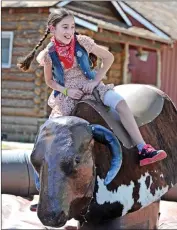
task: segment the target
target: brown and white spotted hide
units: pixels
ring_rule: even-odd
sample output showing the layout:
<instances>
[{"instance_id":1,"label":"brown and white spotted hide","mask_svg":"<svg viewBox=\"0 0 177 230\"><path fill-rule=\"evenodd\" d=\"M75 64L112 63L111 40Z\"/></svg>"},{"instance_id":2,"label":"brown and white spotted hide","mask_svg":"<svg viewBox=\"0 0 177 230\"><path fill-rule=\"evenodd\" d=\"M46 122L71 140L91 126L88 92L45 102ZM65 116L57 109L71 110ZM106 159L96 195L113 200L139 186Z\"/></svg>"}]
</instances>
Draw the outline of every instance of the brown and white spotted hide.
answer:
<instances>
[{"instance_id":1,"label":"brown and white spotted hide","mask_svg":"<svg viewBox=\"0 0 177 230\"><path fill-rule=\"evenodd\" d=\"M90 207L89 211L86 216L87 221L96 222L117 217L123 216L131 212L134 212L149 205L155 201L159 200L167 191L177 183L177 172L176 168L177 164L177 112L171 101L166 99L161 113L154 121L139 128L146 142L149 143L158 149L164 149L167 153L167 158L159 162L151 164L150 165L141 167L139 166L138 151L136 147L129 149L125 148L121 143L123 154L123 161L121 169L115 179L107 186L104 185L104 179L107 171L110 165L111 156L109 151L106 146L95 143L94 150L97 177L96 178L94 195ZM82 113L82 118L90 117L89 122L95 122L94 120L97 115L94 110L91 110L92 116L88 114L84 116ZM100 124L109 128L105 122L100 119ZM89 111L85 108L84 108L87 112Z\"/></svg>"}]
</instances>

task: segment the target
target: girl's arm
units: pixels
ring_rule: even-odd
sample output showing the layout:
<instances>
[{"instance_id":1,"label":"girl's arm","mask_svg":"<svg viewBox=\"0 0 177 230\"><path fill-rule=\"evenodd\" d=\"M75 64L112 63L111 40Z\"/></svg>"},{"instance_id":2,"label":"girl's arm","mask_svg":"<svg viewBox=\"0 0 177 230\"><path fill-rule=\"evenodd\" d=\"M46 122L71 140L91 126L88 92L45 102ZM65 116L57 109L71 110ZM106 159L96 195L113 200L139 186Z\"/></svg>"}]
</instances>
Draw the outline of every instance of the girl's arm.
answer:
<instances>
[{"instance_id":1,"label":"girl's arm","mask_svg":"<svg viewBox=\"0 0 177 230\"><path fill-rule=\"evenodd\" d=\"M113 54L100 46L95 44L93 48L92 49L92 53L96 55L98 57L102 59L103 63L102 67L99 69L96 75L95 80L96 82L100 82L106 74L108 70L109 70L111 66L114 61L114 57Z\"/></svg>"},{"instance_id":2,"label":"girl's arm","mask_svg":"<svg viewBox=\"0 0 177 230\"><path fill-rule=\"evenodd\" d=\"M54 90L56 90L62 93L63 93L65 89L66 88L62 86L56 82L52 79L52 66L48 64L44 64L44 73L45 81L48 86Z\"/></svg>"},{"instance_id":3,"label":"girl's arm","mask_svg":"<svg viewBox=\"0 0 177 230\"><path fill-rule=\"evenodd\" d=\"M67 89L68 90L66 91L66 88L62 86L56 82L52 79L52 65L48 64L44 64L44 71L45 81L48 86L54 90L56 90L74 99L79 99L83 96L83 92L81 90L75 89ZM67 93L64 93L64 91L65 91L65 92Z\"/></svg>"}]
</instances>

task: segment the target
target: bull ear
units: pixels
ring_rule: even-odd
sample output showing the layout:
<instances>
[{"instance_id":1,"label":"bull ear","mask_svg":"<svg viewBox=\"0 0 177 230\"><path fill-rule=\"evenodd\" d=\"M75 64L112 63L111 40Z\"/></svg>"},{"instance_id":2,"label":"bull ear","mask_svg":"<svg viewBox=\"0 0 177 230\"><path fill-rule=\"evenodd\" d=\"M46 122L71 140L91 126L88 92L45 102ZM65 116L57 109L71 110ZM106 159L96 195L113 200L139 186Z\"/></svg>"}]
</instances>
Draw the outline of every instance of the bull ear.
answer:
<instances>
[{"instance_id":1,"label":"bull ear","mask_svg":"<svg viewBox=\"0 0 177 230\"><path fill-rule=\"evenodd\" d=\"M96 125L90 125L92 132L93 138L100 143L108 145L109 148L112 154L111 166L108 172L104 181L104 184L107 185L113 180L119 171L122 164L122 150L119 142L117 138L111 131L104 127L100 125L94 124Z\"/></svg>"}]
</instances>

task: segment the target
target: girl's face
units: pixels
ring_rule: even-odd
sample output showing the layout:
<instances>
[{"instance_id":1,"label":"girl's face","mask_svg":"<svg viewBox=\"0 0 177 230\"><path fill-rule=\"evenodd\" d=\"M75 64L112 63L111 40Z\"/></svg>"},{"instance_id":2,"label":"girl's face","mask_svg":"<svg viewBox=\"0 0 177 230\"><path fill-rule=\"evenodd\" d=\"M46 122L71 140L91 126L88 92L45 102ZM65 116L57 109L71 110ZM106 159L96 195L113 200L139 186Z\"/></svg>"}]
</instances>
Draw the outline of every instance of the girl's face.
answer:
<instances>
[{"instance_id":1,"label":"girl's face","mask_svg":"<svg viewBox=\"0 0 177 230\"><path fill-rule=\"evenodd\" d=\"M75 31L75 25L74 18L71 16L67 16L61 20L55 27L53 27L52 31L56 39L63 43L64 44L69 44L71 41L74 35Z\"/></svg>"}]
</instances>

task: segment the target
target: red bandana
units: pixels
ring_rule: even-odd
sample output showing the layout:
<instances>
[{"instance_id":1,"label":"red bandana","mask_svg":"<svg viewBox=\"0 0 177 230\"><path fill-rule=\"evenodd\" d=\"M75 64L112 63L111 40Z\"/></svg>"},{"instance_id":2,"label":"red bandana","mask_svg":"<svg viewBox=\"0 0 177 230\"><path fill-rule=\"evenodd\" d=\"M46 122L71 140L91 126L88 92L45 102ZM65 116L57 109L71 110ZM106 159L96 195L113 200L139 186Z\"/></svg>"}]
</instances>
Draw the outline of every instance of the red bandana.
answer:
<instances>
[{"instance_id":1,"label":"red bandana","mask_svg":"<svg viewBox=\"0 0 177 230\"><path fill-rule=\"evenodd\" d=\"M68 45L66 45L56 40L54 36L51 38L51 42L53 42L55 47L55 49L58 55L61 62L63 62L65 68L68 69L72 67L74 62L74 58L75 44L75 39L74 37Z\"/></svg>"}]
</instances>

